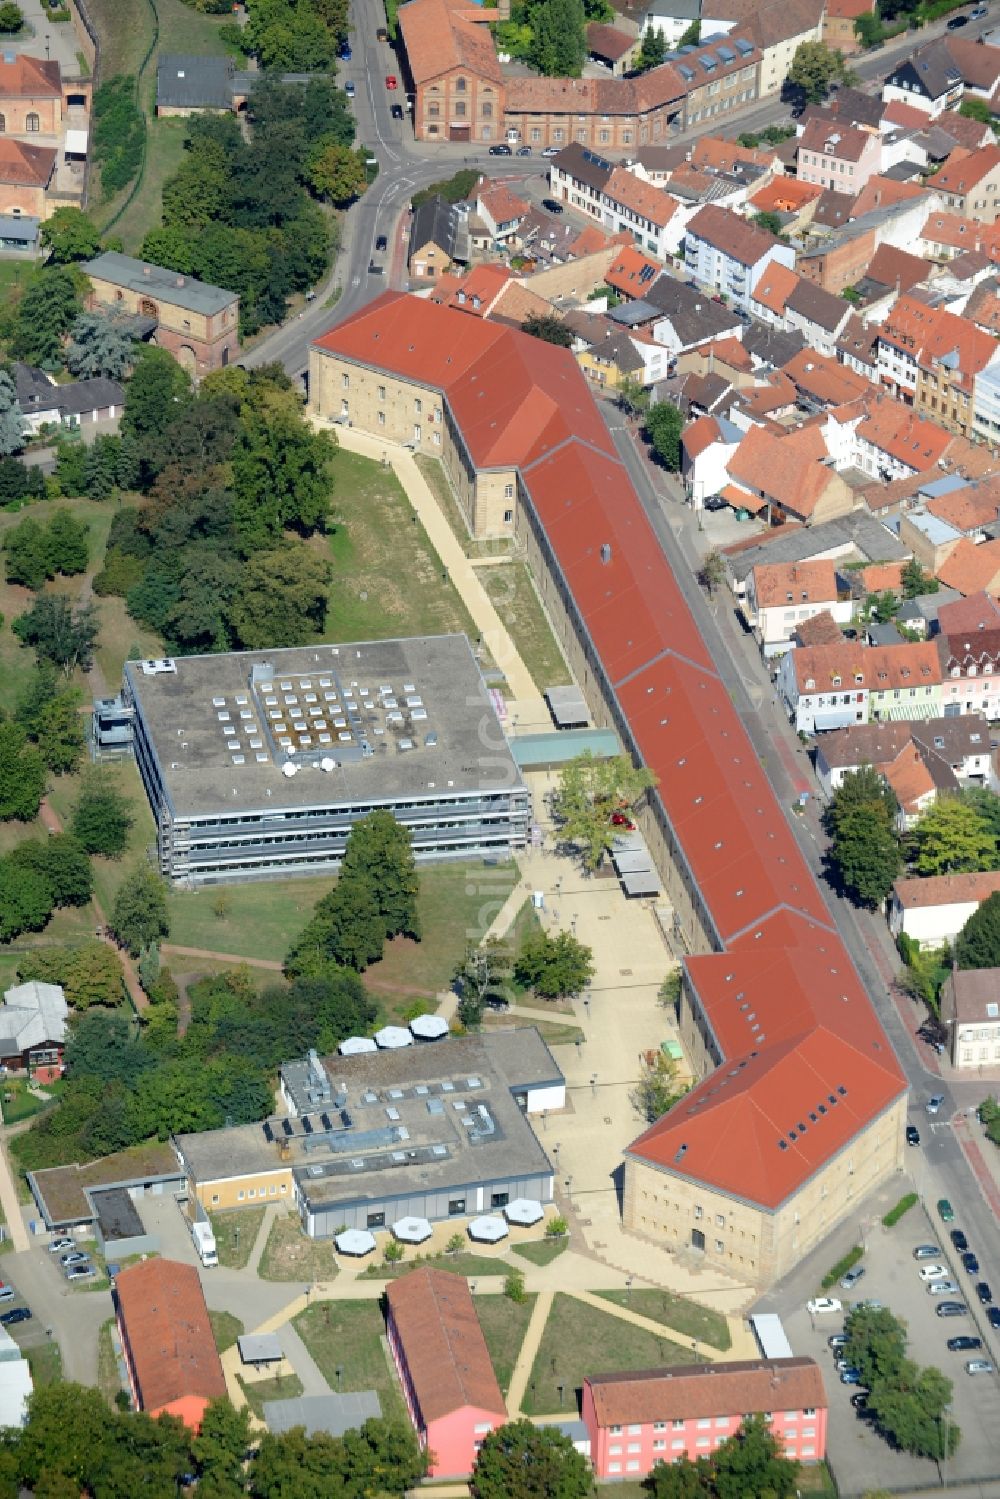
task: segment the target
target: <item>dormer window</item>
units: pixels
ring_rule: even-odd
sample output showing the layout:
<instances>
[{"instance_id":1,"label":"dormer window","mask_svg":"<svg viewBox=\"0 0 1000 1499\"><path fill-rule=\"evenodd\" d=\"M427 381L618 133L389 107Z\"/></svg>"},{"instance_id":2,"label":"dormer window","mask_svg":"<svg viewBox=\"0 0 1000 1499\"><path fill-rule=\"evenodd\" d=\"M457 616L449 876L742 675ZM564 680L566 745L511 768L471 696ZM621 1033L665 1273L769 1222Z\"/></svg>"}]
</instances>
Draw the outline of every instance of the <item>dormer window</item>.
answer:
<instances>
[{"instance_id":1,"label":"dormer window","mask_svg":"<svg viewBox=\"0 0 1000 1499\"><path fill-rule=\"evenodd\" d=\"M832 677L832 685L835 687L840 687L842 684L842 680L841 675L837 674Z\"/></svg>"},{"instance_id":2,"label":"dormer window","mask_svg":"<svg viewBox=\"0 0 1000 1499\"><path fill-rule=\"evenodd\" d=\"M863 685L863 676L861 672L855 673L854 680L856 685Z\"/></svg>"},{"instance_id":3,"label":"dormer window","mask_svg":"<svg viewBox=\"0 0 1000 1499\"><path fill-rule=\"evenodd\" d=\"M815 680L811 678L808 678L805 683L805 688L807 691L815 689Z\"/></svg>"}]
</instances>

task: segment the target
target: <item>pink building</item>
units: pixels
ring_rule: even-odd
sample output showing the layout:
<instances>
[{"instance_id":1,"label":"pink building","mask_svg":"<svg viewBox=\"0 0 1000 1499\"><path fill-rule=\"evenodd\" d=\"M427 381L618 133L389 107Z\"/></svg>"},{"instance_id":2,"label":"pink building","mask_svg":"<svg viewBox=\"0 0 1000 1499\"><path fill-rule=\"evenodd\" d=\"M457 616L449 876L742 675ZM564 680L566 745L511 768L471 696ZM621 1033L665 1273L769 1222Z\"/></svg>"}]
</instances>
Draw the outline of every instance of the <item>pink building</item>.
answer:
<instances>
[{"instance_id":1,"label":"pink building","mask_svg":"<svg viewBox=\"0 0 1000 1499\"><path fill-rule=\"evenodd\" d=\"M809 120L799 138L797 157L797 176L799 181L857 196L871 176L879 172L881 164L881 138L878 133L839 123L834 118L814 117Z\"/></svg>"},{"instance_id":2,"label":"pink building","mask_svg":"<svg viewBox=\"0 0 1000 1499\"><path fill-rule=\"evenodd\" d=\"M487 1433L507 1422L507 1414L467 1283L461 1276L423 1267L389 1284L387 1292L387 1335L408 1408L422 1447L431 1454L430 1477L466 1478L474 1466L477 1453Z\"/></svg>"},{"instance_id":3,"label":"pink building","mask_svg":"<svg viewBox=\"0 0 1000 1499\"><path fill-rule=\"evenodd\" d=\"M591 1459L597 1479L642 1478L658 1462L672 1462L685 1455L691 1460L710 1455L720 1442L736 1433L745 1415L765 1412L775 1435L782 1441L786 1456L811 1464L825 1456L827 1428L827 1401L819 1367L812 1359L796 1357L593 1376L584 1380L582 1414L591 1441Z\"/></svg>"}]
</instances>

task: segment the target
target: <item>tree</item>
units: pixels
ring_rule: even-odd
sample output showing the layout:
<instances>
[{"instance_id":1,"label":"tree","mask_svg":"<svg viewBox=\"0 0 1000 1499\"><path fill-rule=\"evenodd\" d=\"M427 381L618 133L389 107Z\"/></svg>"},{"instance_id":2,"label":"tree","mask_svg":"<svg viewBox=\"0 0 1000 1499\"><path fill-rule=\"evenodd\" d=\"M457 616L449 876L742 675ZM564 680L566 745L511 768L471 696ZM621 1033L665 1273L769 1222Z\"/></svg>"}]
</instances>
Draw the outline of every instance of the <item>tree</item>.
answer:
<instances>
[{"instance_id":1,"label":"tree","mask_svg":"<svg viewBox=\"0 0 1000 1499\"><path fill-rule=\"evenodd\" d=\"M166 900L167 888L161 877L149 868L140 866L127 875L116 895L109 924L111 932L133 957L137 957L142 949L158 941L169 933L169 918Z\"/></svg>"},{"instance_id":2,"label":"tree","mask_svg":"<svg viewBox=\"0 0 1000 1499\"><path fill-rule=\"evenodd\" d=\"M653 1466L642 1485L654 1499L706 1499L711 1493L711 1465L709 1459L702 1457L693 1462L685 1455L669 1463L658 1460Z\"/></svg>"},{"instance_id":3,"label":"tree","mask_svg":"<svg viewBox=\"0 0 1000 1499\"><path fill-rule=\"evenodd\" d=\"M640 50L637 62L637 67L644 71L660 66L664 62L667 49L665 37L662 27L647 27L643 34Z\"/></svg>"},{"instance_id":4,"label":"tree","mask_svg":"<svg viewBox=\"0 0 1000 1499\"><path fill-rule=\"evenodd\" d=\"M30 515L8 531L4 543L6 581L39 591L49 575L49 552L46 529Z\"/></svg>"},{"instance_id":5,"label":"tree","mask_svg":"<svg viewBox=\"0 0 1000 1499\"><path fill-rule=\"evenodd\" d=\"M125 850L134 818L128 798L123 793L116 773L108 767L90 767L84 776L77 801L70 820L70 830L88 853L114 858Z\"/></svg>"},{"instance_id":6,"label":"tree","mask_svg":"<svg viewBox=\"0 0 1000 1499\"><path fill-rule=\"evenodd\" d=\"M551 314L537 314L533 313L522 323L522 331L540 340L565 348L570 348L573 341L573 334L557 315Z\"/></svg>"},{"instance_id":7,"label":"tree","mask_svg":"<svg viewBox=\"0 0 1000 1499\"><path fill-rule=\"evenodd\" d=\"M14 381L6 371L0 369L0 456L10 456L20 451L24 446L26 428L24 418L18 399Z\"/></svg>"},{"instance_id":8,"label":"tree","mask_svg":"<svg viewBox=\"0 0 1000 1499\"><path fill-rule=\"evenodd\" d=\"M376 810L353 824L349 835L341 868L341 879L365 879L375 891L388 938L403 935L419 940L421 932L417 903L419 884L412 848L412 834L387 810Z\"/></svg>"},{"instance_id":9,"label":"tree","mask_svg":"<svg viewBox=\"0 0 1000 1499\"><path fill-rule=\"evenodd\" d=\"M55 370L60 366L63 340L82 309L76 277L68 267L60 266L39 271L30 281L18 306L14 325L13 352L17 358Z\"/></svg>"},{"instance_id":10,"label":"tree","mask_svg":"<svg viewBox=\"0 0 1000 1499\"><path fill-rule=\"evenodd\" d=\"M885 35L885 28L877 10L862 14L855 18L853 25L856 38L864 49L871 49L881 44Z\"/></svg>"},{"instance_id":11,"label":"tree","mask_svg":"<svg viewBox=\"0 0 1000 1499\"><path fill-rule=\"evenodd\" d=\"M884 807L877 802L846 809L837 824L829 852L830 861L846 893L858 904L874 909L887 898L902 867L902 856L899 842L887 817Z\"/></svg>"},{"instance_id":12,"label":"tree","mask_svg":"<svg viewBox=\"0 0 1000 1499\"><path fill-rule=\"evenodd\" d=\"M544 998L559 998L580 992L593 976L592 950L569 933L561 932L552 938L542 930L526 939L515 963L515 975L519 982L531 987L538 996Z\"/></svg>"},{"instance_id":13,"label":"tree","mask_svg":"<svg viewBox=\"0 0 1000 1499\"><path fill-rule=\"evenodd\" d=\"M617 403L626 414L633 416L643 414L648 411L651 400L650 392L639 382L628 377L623 377L619 382L615 392Z\"/></svg>"},{"instance_id":14,"label":"tree","mask_svg":"<svg viewBox=\"0 0 1000 1499\"><path fill-rule=\"evenodd\" d=\"M940 796L920 818L912 835L916 851L915 863L918 874L929 875L953 872L971 872L995 868L997 856L996 836L967 801L957 797Z\"/></svg>"},{"instance_id":15,"label":"tree","mask_svg":"<svg viewBox=\"0 0 1000 1499\"><path fill-rule=\"evenodd\" d=\"M562 835L568 842L579 845L587 869L596 869L622 829L633 826L632 817L648 789L658 784L655 774L644 767L636 768L627 755L598 759L589 751L573 759L560 773L559 785L553 801L553 814Z\"/></svg>"},{"instance_id":16,"label":"tree","mask_svg":"<svg viewBox=\"0 0 1000 1499\"><path fill-rule=\"evenodd\" d=\"M957 940L955 953L959 969L971 969L1000 967L1000 892L993 892L967 920Z\"/></svg>"},{"instance_id":17,"label":"tree","mask_svg":"<svg viewBox=\"0 0 1000 1499\"><path fill-rule=\"evenodd\" d=\"M677 472L680 467L680 441L683 424L683 419L678 408L666 401L659 401L652 405L645 418L645 433L654 455L669 472Z\"/></svg>"},{"instance_id":18,"label":"tree","mask_svg":"<svg viewBox=\"0 0 1000 1499\"><path fill-rule=\"evenodd\" d=\"M854 76L841 53L821 42L807 41L798 45L787 75L788 84L804 103L821 103L826 97L832 84L837 81L847 84L854 81Z\"/></svg>"},{"instance_id":19,"label":"tree","mask_svg":"<svg viewBox=\"0 0 1000 1499\"><path fill-rule=\"evenodd\" d=\"M39 931L45 926L51 914L53 906L47 881L34 871L20 867L9 857L0 859L0 942L9 942L25 931Z\"/></svg>"},{"instance_id":20,"label":"tree","mask_svg":"<svg viewBox=\"0 0 1000 1499\"><path fill-rule=\"evenodd\" d=\"M62 985L68 1005L82 1011L92 1005L116 1006L124 994L124 980L121 962L113 948L98 938L90 938L75 946L34 949L20 957L18 965L18 979L23 982L34 979Z\"/></svg>"},{"instance_id":21,"label":"tree","mask_svg":"<svg viewBox=\"0 0 1000 1499\"><path fill-rule=\"evenodd\" d=\"M652 1123L670 1110L686 1094L687 1088L676 1083L677 1064L662 1052L646 1053L642 1060L639 1080L629 1095L629 1102L639 1117L647 1123Z\"/></svg>"},{"instance_id":22,"label":"tree","mask_svg":"<svg viewBox=\"0 0 1000 1499\"><path fill-rule=\"evenodd\" d=\"M91 899L93 880L89 859L75 839L69 834L49 835L44 842L29 840L17 846L8 856L9 862L18 869L29 871L43 880L47 888L51 907L76 906L85 905Z\"/></svg>"},{"instance_id":23,"label":"tree","mask_svg":"<svg viewBox=\"0 0 1000 1499\"><path fill-rule=\"evenodd\" d=\"M697 574L698 582L710 596L714 595L716 589L722 586L726 582L727 574L726 564L724 559L717 549L712 549L705 556Z\"/></svg>"},{"instance_id":24,"label":"tree","mask_svg":"<svg viewBox=\"0 0 1000 1499\"><path fill-rule=\"evenodd\" d=\"M87 312L77 318L71 331L71 339L66 356L67 365L71 372L81 378L103 377L120 381L127 376L135 358L136 321L131 318L120 318L95 312Z\"/></svg>"},{"instance_id":25,"label":"tree","mask_svg":"<svg viewBox=\"0 0 1000 1499\"><path fill-rule=\"evenodd\" d=\"M381 912L377 893L370 881L363 877L346 878L342 876L329 894L317 902L314 915L286 956L285 971L291 977L321 977L331 963L360 972L383 955L386 932L385 919Z\"/></svg>"},{"instance_id":26,"label":"tree","mask_svg":"<svg viewBox=\"0 0 1000 1499\"><path fill-rule=\"evenodd\" d=\"M580 0L539 0L530 8L530 20L533 36L529 61L543 76L580 78L586 58L584 7Z\"/></svg>"},{"instance_id":27,"label":"tree","mask_svg":"<svg viewBox=\"0 0 1000 1499\"><path fill-rule=\"evenodd\" d=\"M752 222L762 229L771 234L776 238L781 238L784 232L784 226L780 217L776 212L764 210L756 213L752 217Z\"/></svg>"},{"instance_id":28,"label":"tree","mask_svg":"<svg viewBox=\"0 0 1000 1499\"><path fill-rule=\"evenodd\" d=\"M75 576L85 572L89 561L89 528L85 522L76 520L67 508L59 508L53 512L46 527L45 538L49 575Z\"/></svg>"},{"instance_id":29,"label":"tree","mask_svg":"<svg viewBox=\"0 0 1000 1499\"><path fill-rule=\"evenodd\" d=\"M910 558L903 566L901 572L901 585L904 598L909 599L925 594L936 593L939 589L939 582L933 575L926 573L916 559Z\"/></svg>"},{"instance_id":30,"label":"tree","mask_svg":"<svg viewBox=\"0 0 1000 1499\"><path fill-rule=\"evenodd\" d=\"M42 244L50 250L50 264L63 264L93 259L101 249L100 234L90 218L81 209L68 205L59 207L41 226L40 236Z\"/></svg>"},{"instance_id":31,"label":"tree","mask_svg":"<svg viewBox=\"0 0 1000 1499\"><path fill-rule=\"evenodd\" d=\"M24 26L24 16L19 6L12 0L4 0L4 4L0 4L0 33L11 34L19 32Z\"/></svg>"},{"instance_id":32,"label":"tree","mask_svg":"<svg viewBox=\"0 0 1000 1499\"><path fill-rule=\"evenodd\" d=\"M472 1499L584 1499L592 1491L592 1475L587 1461L574 1447L571 1439L553 1427L537 1427L525 1419L518 1419L491 1431L482 1442L469 1483Z\"/></svg>"},{"instance_id":33,"label":"tree","mask_svg":"<svg viewBox=\"0 0 1000 1499\"><path fill-rule=\"evenodd\" d=\"M953 1383L934 1367L920 1368L909 1360L904 1360L895 1378L874 1385L867 1401L880 1430L897 1447L918 1456L939 1459L954 1452L960 1443L961 1429L944 1415L952 1399Z\"/></svg>"},{"instance_id":34,"label":"tree","mask_svg":"<svg viewBox=\"0 0 1000 1499\"><path fill-rule=\"evenodd\" d=\"M686 29L681 35L678 41L676 50L689 45L694 46L698 46L700 42L701 32L701 19L697 17L691 21Z\"/></svg>"},{"instance_id":35,"label":"tree","mask_svg":"<svg viewBox=\"0 0 1000 1499\"><path fill-rule=\"evenodd\" d=\"M24 729L29 739L37 745L48 769L57 774L69 773L77 768L85 750L85 739L80 711L81 695L76 688L60 688L54 671L49 665L37 667L18 699L14 718Z\"/></svg>"},{"instance_id":36,"label":"tree","mask_svg":"<svg viewBox=\"0 0 1000 1499\"><path fill-rule=\"evenodd\" d=\"M845 1324L845 1332L848 1339L843 1356L861 1372L865 1386L870 1389L880 1382L897 1378L905 1360L907 1347L906 1325L885 1308L874 1308L861 1305L849 1311Z\"/></svg>"},{"instance_id":37,"label":"tree","mask_svg":"<svg viewBox=\"0 0 1000 1499\"><path fill-rule=\"evenodd\" d=\"M459 1018L467 1028L476 1028L480 1023L484 1007L489 1003L508 1005L510 997L510 982L513 970L513 958L509 945L500 938L488 938L480 944L470 941L463 958L456 969L455 980L460 992Z\"/></svg>"},{"instance_id":38,"label":"tree","mask_svg":"<svg viewBox=\"0 0 1000 1499\"><path fill-rule=\"evenodd\" d=\"M977 1110L977 1116L984 1127L987 1138L995 1145L1000 1145L1000 1104L994 1096L990 1095L982 1101Z\"/></svg>"},{"instance_id":39,"label":"tree","mask_svg":"<svg viewBox=\"0 0 1000 1499\"><path fill-rule=\"evenodd\" d=\"M970 786L963 789L960 794L963 801L973 808L980 820L1000 844L1000 796L983 786Z\"/></svg>"},{"instance_id":40,"label":"tree","mask_svg":"<svg viewBox=\"0 0 1000 1499\"><path fill-rule=\"evenodd\" d=\"M285 528L291 527L306 535L324 528L328 519L335 443L325 432L313 432L303 419L299 400L288 391L263 391L254 407L244 406L232 460L235 499L232 510L233 525L247 552L259 551L280 540Z\"/></svg>"},{"instance_id":41,"label":"tree","mask_svg":"<svg viewBox=\"0 0 1000 1499\"><path fill-rule=\"evenodd\" d=\"M0 721L0 821L31 821L37 816L46 781L44 761L38 749L28 743L24 728L17 723Z\"/></svg>"},{"instance_id":42,"label":"tree","mask_svg":"<svg viewBox=\"0 0 1000 1499\"><path fill-rule=\"evenodd\" d=\"M140 439L161 435L176 418L177 408L189 399L191 390L190 378L166 350L155 346L145 346L137 357L126 395L121 424L122 430Z\"/></svg>"},{"instance_id":43,"label":"tree","mask_svg":"<svg viewBox=\"0 0 1000 1499\"><path fill-rule=\"evenodd\" d=\"M61 668L68 677L77 666L88 671L92 662L93 647L100 630L95 606L89 602L75 607L64 595L42 595L29 610L13 622L13 631L23 643L33 646L39 659Z\"/></svg>"},{"instance_id":44,"label":"tree","mask_svg":"<svg viewBox=\"0 0 1000 1499\"><path fill-rule=\"evenodd\" d=\"M351 147L327 140L319 142L307 161L308 182L315 192L340 208L353 202L363 194L368 184L365 148L352 149Z\"/></svg>"},{"instance_id":45,"label":"tree","mask_svg":"<svg viewBox=\"0 0 1000 1499\"><path fill-rule=\"evenodd\" d=\"M271 648L304 644L324 629L332 568L327 558L301 543L288 542L275 549L258 552L249 558L236 585L236 592L228 612L229 623L239 642L246 649Z\"/></svg>"},{"instance_id":46,"label":"tree","mask_svg":"<svg viewBox=\"0 0 1000 1499\"><path fill-rule=\"evenodd\" d=\"M721 1443L712 1459L714 1492L717 1499L746 1499L747 1495L772 1496L776 1499L787 1499L796 1493L800 1464L781 1455L781 1446L764 1414L754 1414L744 1417L738 1432Z\"/></svg>"}]
</instances>

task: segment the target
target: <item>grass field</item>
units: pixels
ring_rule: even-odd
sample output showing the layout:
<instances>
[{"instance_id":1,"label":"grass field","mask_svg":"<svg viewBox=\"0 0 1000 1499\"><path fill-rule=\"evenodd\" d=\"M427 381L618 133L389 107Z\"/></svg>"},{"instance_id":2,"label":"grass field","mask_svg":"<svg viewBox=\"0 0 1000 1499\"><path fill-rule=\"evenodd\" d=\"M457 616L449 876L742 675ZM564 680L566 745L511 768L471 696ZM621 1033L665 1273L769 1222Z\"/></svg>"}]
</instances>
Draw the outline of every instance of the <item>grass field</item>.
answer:
<instances>
[{"instance_id":1,"label":"grass field","mask_svg":"<svg viewBox=\"0 0 1000 1499\"><path fill-rule=\"evenodd\" d=\"M318 1240L307 1237L302 1231L298 1216L293 1213L274 1219L261 1259L258 1272L261 1279L272 1281L313 1283L331 1281L338 1273L331 1243L327 1240Z\"/></svg>"},{"instance_id":2,"label":"grass field","mask_svg":"<svg viewBox=\"0 0 1000 1499\"><path fill-rule=\"evenodd\" d=\"M444 575L442 564L394 474L375 461L341 450L335 460L332 510L337 527L325 543L334 566L324 638L346 641L463 632L475 640L478 634L454 585Z\"/></svg>"},{"instance_id":3,"label":"grass field","mask_svg":"<svg viewBox=\"0 0 1000 1499\"><path fill-rule=\"evenodd\" d=\"M148 849L155 844L155 826L135 762L127 760L109 769L122 793L126 796L131 806L134 818L126 849L119 859L96 857L92 860L95 894L108 916L119 886L127 873L146 858ZM64 822L68 821L79 792L79 776L67 776L54 779L48 798L53 808ZM93 914L90 907L84 909L89 912L91 921ZM61 912L56 915L66 915L71 913Z\"/></svg>"},{"instance_id":4,"label":"grass field","mask_svg":"<svg viewBox=\"0 0 1000 1499\"><path fill-rule=\"evenodd\" d=\"M577 1413L584 1375L682 1364L691 1360L691 1349L592 1308L568 1295L556 1294L529 1379L522 1408L526 1415L554 1414L565 1409L568 1418ZM562 1400L558 1386L563 1385Z\"/></svg>"},{"instance_id":5,"label":"grass field","mask_svg":"<svg viewBox=\"0 0 1000 1499\"><path fill-rule=\"evenodd\" d=\"M246 1266L256 1241L265 1209L259 1207L209 1214L220 1265L227 1268L242 1269Z\"/></svg>"},{"instance_id":6,"label":"grass field","mask_svg":"<svg viewBox=\"0 0 1000 1499\"><path fill-rule=\"evenodd\" d=\"M304 1385L294 1372L284 1376L279 1375L269 1379L256 1382L240 1379L249 1407L259 1419L263 1419L263 1407L266 1402L296 1398L304 1393Z\"/></svg>"},{"instance_id":7,"label":"grass field","mask_svg":"<svg viewBox=\"0 0 1000 1499\"><path fill-rule=\"evenodd\" d=\"M116 1396L122 1388L117 1359L115 1354L112 1333L115 1323L114 1318L110 1318L99 1328L97 1386L110 1404L114 1403Z\"/></svg>"},{"instance_id":8,"label":"grass field","mask_svg":"<svg viewBox=\"0 0 1000 1499\"><path fill-rule=\"evenodd\" d=\"M374 1263L367 1268L366 1275L373 1279L396 1279L416 1268L428 1267L456 1274L468 1278L490 1275L506 1275L512 1268L508 1262L473 1253L459 1253L422 1257L407 1248L407 1258L395 1264L382 1262Z\"/></svg>"},{"instance_id":9,"label":"grass field","mask_svg":"<svg viewBox=\"0 0 1000 1499\"><path fill-rule=\"evenodd\" d=\"M569 1244L568 1233L558 1237L548 1237L541 1240L534 1240L512 1246L514 1252L537 1266L543 1266L549 1264L566 1250Z\"/></svg>"},{"instance_id":10,"label":"grass field","mask_svg":"<svg viewBox=\"0 0 1000 1499\"><path fill-rule=\"evenodd\" d=\"M295 1326L332 1390L347 1392L374 1389L379 1397L383 1416L389 1419L406 1420L405 1408L382 1341L385 1333L384 1320L379 1305L371 1301L327 1301L310 1307L293 1320Z\"/></svg>"},{"instance_id":11,"label":"grass field","mask_svg":"<svg viewBox=\"0 0 1000 1499\"><path fill-rule=\"evenodd\" d=\"M526 564L518 560L505 564L475 569L477 576L505 624L516 648L541 694L549 687L568 683L572 678L535 590Z\"/></svg>"},{"instance_id":12,"label":"grass field","mask_svg":"<svg viewBox=\"0 0 1000 1499\"><path fill-rule=\"evenodd\" d=\"M615 1290L598 1292L601 1298L620 1306L626 1306L645 1317L663 1324L687 1339L706 1343L720 1350L728 1350L731 1345L730 1333L725 1317L717 1311L664 1290L642 1288L630 1292Z\"/></svg>"},{"instance_id":13,"label":"grass field","mask_svg":"<svg viewBox=\"0 0 1000 1499\"><path fill-rule=\"evenodd\" d=\"M442 462L428 455L416 454L415 459L417 465L439 504L456 539L470 558L494 557L498 558L511 555L513 548L513 539L508 537L497 537L481 539L472 538L463 512Z\"/></svg>"},{"instance_id":14,"label":"grass field","mask_svg":"<svg viewBox=\"0 0 1000 1499\"><path fill-rule=\"evenodd\" d=\"M289 945L311 916L315 903L330 890L333 881L328 876L230 886L226 888L228 907L225 917L215 917L212 907L215 891L173 892L167 897L171 927L168 942L218 952L229 952L245 958L281 961Z\"/></svg>"},{"instance_id":15,"label":"grass field","mask_svg":"<svg viewBox=\"0 0 1000 1499\"><path fill-rule=\"evenodd\" d=\"M508 1392L512 1375L534 1305L535 1297L531 1294L521 1303L515 1303L503 1295L476 1296L474 1305L490 1355L497 1381L505 1397Z\"/></svg>"},{"instance_id":16,"label":"grass field","mask_svg":"<svg viewBox=\"0 0 1000 1499\"><path fill-rule=\"evenodd\" d=\"M164 184L176 171L184 155L184 143L187 136L187 124L183 120L153 117L148 111L145 168L140 189L113 227L113 233L121 236L126 254L138 254L143 240L150 230L159 226L162 218L162 195ZM107 217L111 216L127 194L122 194L115 202L107 205ZM151 84L155 91L155 68ZM198 12L189 11L193 17L198 18Z\"/></svg>"},{"instance_id":17,"label":"grass field","mask_svg":"<svg viewBox=\"0 0 1000 1499\"><path fill-rule=\"evenodd\" d=\"M130 652L137 652L143 658L157 657L163 654L163 643L159 636L127 614L124 600L118 597L95 598L100 617L101 629L95 652L95 660L111 693L116 692L121 684L123 666Z\"/></svg>"},{"instance_id":18,"label":"grass field","mask_svg":"<svg viewBox=\"0 0 1000 1499\"><path fill-rule=\"evenodd\" d=\"M24 1355L28 1362L35 1388L51 1385L62 1380L61 1354L57 1343L53 1340L44 1344L25 1348Z\"/></svg>"},{"instance_id":19,"label":"grass field","mask_svg":"<svg viewBox=\"0 0 1000 1499\"><path fill-rule=\"evenodd\" d=\"M209 1317L218 1352L222 1353L235 1344L238 1337L242 1336L244 1329L244 1323L234 1315L226 1311L209 1310Z\"/></svg>"}]
</instances>

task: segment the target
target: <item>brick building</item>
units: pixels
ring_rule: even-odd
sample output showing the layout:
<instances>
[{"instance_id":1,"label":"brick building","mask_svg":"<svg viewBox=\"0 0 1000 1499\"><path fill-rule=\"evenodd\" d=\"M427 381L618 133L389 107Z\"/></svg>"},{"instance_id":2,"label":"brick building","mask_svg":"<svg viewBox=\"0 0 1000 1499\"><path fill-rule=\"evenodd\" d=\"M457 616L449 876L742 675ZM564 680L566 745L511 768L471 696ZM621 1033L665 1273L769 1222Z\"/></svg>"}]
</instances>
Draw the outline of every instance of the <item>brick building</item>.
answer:
<instances>
[{"instance_id":1,"label":"brick building","mask_svg":"<svg viewBox=\"0 0 1000 1499\"><path fill-rule=\"evenodd\" d=\"M110 308L121 313L157 319L153 342L167 349L195 379L229 364L239 351L239 295L111 250L80 266L91 282L90 308Z\"/></svg>"}]
</instances>

